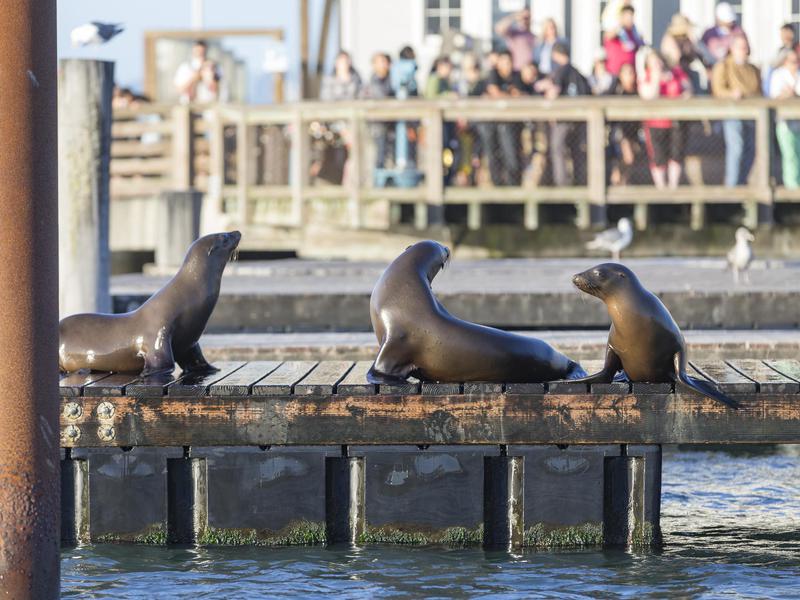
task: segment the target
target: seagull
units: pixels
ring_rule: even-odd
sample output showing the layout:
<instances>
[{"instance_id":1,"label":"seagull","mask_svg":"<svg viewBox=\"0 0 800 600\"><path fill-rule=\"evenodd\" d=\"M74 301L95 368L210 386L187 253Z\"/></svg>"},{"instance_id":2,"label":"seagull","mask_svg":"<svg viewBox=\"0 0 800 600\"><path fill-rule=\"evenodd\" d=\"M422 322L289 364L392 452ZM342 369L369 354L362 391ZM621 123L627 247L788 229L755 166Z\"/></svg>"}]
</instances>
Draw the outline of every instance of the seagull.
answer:
<instances>
[{"instance_id":1,"label":"seagull","mask_svg":"<svg viewBox=\"0 0 800 600\"><path fill-rule=\"evenodd\" d=\"M745 272L745 279L750 280L746 272L754 257L754 254L750 243L756 240L754 236L746 227L739 227L736 231L735 236L736 244L728 251L727 258L728 266L733 269L734 282L738 284L740 271Z\"/></svg>"},{"instance_id":2,"label":"seagull","mask_svg":"<svg viewBox=\"0 0 800 600\"><path fill-rule=\"evenodd\" d=\"M633 239L633 228L630 219L626 218L622 218L617 222L617 227L606 230L600 233L591 241L587 243L585 247L590 250L604 250L612 253L613 260L620 261L620 252L629 246Z\"/></svg>"},{"instance_id":3,"label":"seagull","mask_svg":"<svg viewBox=\"0 0 800 600\"><path fill-rule=\"evenodd\" d=\"M112 24L94 21L80 26L73 29L70 36L73 47L80 47L94 44L97 45L104 44L124 30L121 23Z\"/></svg>"}]
</instances>

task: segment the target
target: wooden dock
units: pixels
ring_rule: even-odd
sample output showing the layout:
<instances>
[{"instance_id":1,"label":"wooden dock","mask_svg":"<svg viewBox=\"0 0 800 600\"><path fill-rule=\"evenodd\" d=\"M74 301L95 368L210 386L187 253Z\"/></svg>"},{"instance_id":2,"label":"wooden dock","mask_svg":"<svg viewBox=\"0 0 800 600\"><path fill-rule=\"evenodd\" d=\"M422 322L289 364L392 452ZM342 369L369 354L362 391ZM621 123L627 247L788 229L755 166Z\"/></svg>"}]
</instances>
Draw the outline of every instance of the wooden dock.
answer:
<instances>
[{"instance_id":1,"label":"wooden dock","mask_svg":"<svg viewBox=\"0 0 800 600\"><path fill-rule=\"evenodd\" d=\"M281 545L315 543L413 543L482 544L487 547L618 545L651 545L660 543L661 443L800 443L800 362L792 360L733 360L692 362L693 373L713 381L742 404L738 411L667 384L614 383L589 386L567 382L519 384L487 383L409 383L396 386L376 386L365 381L369 361L220 362L214 375L148 377L104 373L74 374L61 378L62 515L64 543L123 541L164 543Z\"/></svg>"}]
</instances>

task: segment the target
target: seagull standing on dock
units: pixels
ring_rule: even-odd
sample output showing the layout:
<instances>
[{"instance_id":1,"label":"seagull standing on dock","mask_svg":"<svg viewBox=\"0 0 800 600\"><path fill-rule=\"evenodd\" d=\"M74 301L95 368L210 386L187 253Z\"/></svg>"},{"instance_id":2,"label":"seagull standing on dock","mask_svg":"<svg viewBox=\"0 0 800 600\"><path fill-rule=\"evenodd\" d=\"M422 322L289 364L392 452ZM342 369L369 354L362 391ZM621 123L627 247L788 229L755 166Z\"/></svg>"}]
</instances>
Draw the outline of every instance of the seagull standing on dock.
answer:
<instances>
[{"instance_id":1,"label":"seagull standing on dock","mask_svg":"<svg viewBox=\"0 0 800 600\"><path fill-rule=\"evenodd\" d=\"M94 21L74 28L70 33L71 42L74 47L81 47L94 44L99 45L104 44L124 30L121 23L112 24Z\"/></svg>"},{"instance_id":2,"label":"seagull standing on dock","mask_svg":"<svg viewBox=\"0 0 800 600\"><path fill-rule=\"evenodd\" d=\"M606 230L600 233L591 241L587 243L585 247L590 250L603 250L611 252L614 261L619 261L621 251L625 249L632 243L633 237L633 227L630 219L626 218L622 218L617 222L617 227Z\"/></svg>"},{"instance_id":3,"label":"seagull standing on dock","mask_svg":"<svg viewBox=\"0 0 800 600\"><path fill-rule=\"evenodd\" d=\"M735 237L736 243L729 251L727 255L728 264L733 272L734 282L738 284L740 271L745 273L745 280L750 280L747 271L754 257L751 242L756 241L753 235L746 227L740 227L736 230Z\"/></svg>"}]
</instances>

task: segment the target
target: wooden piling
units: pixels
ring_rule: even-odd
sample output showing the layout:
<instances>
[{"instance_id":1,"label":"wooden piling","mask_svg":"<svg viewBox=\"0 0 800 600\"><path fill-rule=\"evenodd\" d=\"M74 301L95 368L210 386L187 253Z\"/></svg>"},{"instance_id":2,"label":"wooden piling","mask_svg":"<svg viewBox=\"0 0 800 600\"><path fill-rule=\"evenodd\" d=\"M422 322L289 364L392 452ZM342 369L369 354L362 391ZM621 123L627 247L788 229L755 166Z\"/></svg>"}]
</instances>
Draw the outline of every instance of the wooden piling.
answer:
<instances>
[{"instance_id":1,"label":"wooden piling","mask_svg":"<svg viewBox=\"0 0 800 600\"><path fill-rule=\"evenodd\" d=\"M659 445L651 456L642 455L634 456L628 454L629 446L623 445L621 455L617 457L605 457L604 507L603 516L604 545L614 547L649 546L657 544L660 540L660 516L661 450Z\"/></svg>"},{"instance_id":2,"label":"wooden piling","mask_svg":"<svg viewBox=\"0 0 800 600\"><path fill-rule=\"evenodd\" d=\"M162 268L172 268L180 266L191 243L199 237L201 211L203 196L201 192L194 190L170 191L162 194L160 200L160 217L157 222L158 232L156 242L155 263Z\"/></svg>"},{"instance_id":3,"label":"wooden piling","mask_svg":"<svg viewBox=\"0 0 800 600\"><path fill-rule=\"evenodd\" d=\"M167 459L167 492L168 498L167 521L167 542L174 544L197 544L207 527L208 517L207 470L206 459L186 456L186 452L184 457Z\"/></svg>"},{"instance_id":4,"label":"wooden piling","mask_svg":"<svg viewBox=\"0 0 800 600\"><path fill-rule=\"evenodd\" d=\"M82 312L111 312L109 288L110 268L109 233L109 170L112 114L111 103L114 81L114 63L92 60L65 59L60 62L58 81L58 107L59 267L59 299L61 316Z\"/></svg>"},{"instance_id":5,"label":"wooden piling","mask_svg":"<svg viewBox=\"0 0 800 600\"><path fill-rule=\"evenodd\" d=\"M485 548L498 549L509 549L521 547L523 538L523 456L484 456L484 535L483 544Z\"/></svg>"},{"instance_id":6,"label":"wooden piling","mask_svg":"<svg viewBox=\"0 0 800 600\"><path fill-rule=\"evenodd\" d=\"M68 449L65 458L61 460L61 544L67 546L73 546L90 543L89 512L90 508L89 495L89 464L87 458L72 458Z\"/></svg>"},{"instance_id":7,"label":"wooden piling","mask_svg":"<svg viewBox=\"0 0 800 600\"><path fill-rule=\"evenodd\" d=\"M340 456L342 457L326 457L326 539L329 544L345 543L354 545L364 533L365 525L365 469L363 457L358 457Z\"/></svg>"}]
</instances>

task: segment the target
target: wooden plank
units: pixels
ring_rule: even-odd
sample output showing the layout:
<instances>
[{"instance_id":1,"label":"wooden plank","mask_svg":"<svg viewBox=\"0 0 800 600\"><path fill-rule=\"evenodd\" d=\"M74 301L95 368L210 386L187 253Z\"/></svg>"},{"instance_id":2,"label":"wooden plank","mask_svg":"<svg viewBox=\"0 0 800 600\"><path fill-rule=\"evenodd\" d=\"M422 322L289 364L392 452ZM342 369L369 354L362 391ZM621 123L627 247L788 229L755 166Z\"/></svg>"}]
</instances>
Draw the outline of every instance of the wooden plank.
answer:
<instances>
[{"instance_id":1,"label":"wooden plank","mask_svg":"<svg viewBox=\"0 0 800 600\"><path fill-rule=\"evenodd\" d=\"M209 388L209 394L215 396L245 396L249 395L253 385L261 380L271 373L281 365L281 361L253 361L236 370L222 379L212 384Z\"/></svg>"},{"instance_id":2,"label":"wooden plank","mask_svg":"<svg viewBox=\"0 0 800 600\"><path fill-rule=\"evenodd\" d=\"M59 380L60 396L70 396L72 397L81 396L85 386L108 377L111 373L95 372L79 372L69 374Z\"/></svg>"},{"instance_id":3,"label":"wooden plank","mask_svg":"<svg viewBox=\"0 0 800 600\"><path fill-rule=\"evenodd\" d=\"M775 370L781 374L800 383L800 361L788 359L780 359L778 360L765 360L764 363L769 367Z\"/></svg>"},{"instance_id":4,"label":"wooden plank","mask_svg":"<svg viewBox=\"0 0 800 600\"><path fill-rule=\"evenodd\" d=\"M141 378L138 374L124 373L115 373L86 385L83 389L83 395L93 397L122 396L125 392L127 386L136 382Z\"/></svg>"},{"instance_id":5,"label":"wooden plank","mask_svg":"<svg viewBox=\"0 0 800 600\"><path fill-rule=\"evenodd\" d=\"M228 398L205 396L190 398L166 396L155 399L139 399L129 395L113 398L115 439L103 441L96 436L100 421L95 410L102 398L83 398L83 411L78 419L62 416L62 427L75 423L82 433L76 441L62 440L64 446L188 446L392 444L624 444L709 443L800 443L800 405L797 394L740 394L741 409L734 411L714 400L680 388L675 394L613 395L500 394L440 396L297 396Z\"/></svg>"},{"instance_id":6,"label":"wooden plank","mask_svg":"<svg viewBox=\"0 0 800 600\"><path fill-rule=\"evenodd\" d=\"M690 366L701 376L715 383L721 391L729 393L754 393L758 390L756 383L722 361L691 361Z\"/></svg>"},{"instance_id":7,"label":"wooden plank","mask_svg":"<svg viewBox=\"0 0 800 600\"><path fill-rule=\"evenodd\" d=\"M154 122L148 121L117 121L112 124L112 138L137 138L146 133L156 133L164 135L171 135L172 131L172 122L168 121L158 121Z\"/></svg>"},{"instance_id":8,"label":"wooden plank","mask_svg":"<svg viewBox=\"0 0 800 600\"><path fill-rule=\"evenodd\" d=\"M795 393L800 392L800 383L790 378L783 375L766 365L760 360L751 359L747 360L729 360L725 362L748 378L756 382L760 393Z\"/></svg>"},{"instance_id":9,"label":"wooden plank","mask_svg":"<svg viewBox=\"0 0 800 600\"><path fill-rule=\"evenodd\" d=\"M395 384L383 384L379 385L379 394L384 395L401 395L420 394L421 382L414 377L410 377L407 382Z\"/></svg>"},{"instance_id":10,"label":"wooden plank","mask_svg":"<svg viewBox=\"0 0 800 600\"><path fill-rule=\"evenodd\" d=\"M359 396L368 395L374 395L376 392L376 385L368 382L366 378L366 374L372 366L373 361L359 361L353 367L337 385L337 394L342 395L355 395Z\"/></svg>"},{"instance_id":11,"label":"wooden plank","mask_svg":"<svg viewBox=\"0 0 800 600\"><path fill-rule=\"evenodd\" d=\"M165 157L170 150L171 146L170 142L164 142L144 143L138 140L132 141L117 140L112 142L111 146L112 168L114 164L113 159L131 158Z\"/></svg>"},{"instance_id":12,"label":"wooden plank","mask_svg":"<svg viewBox=\"0 0 800 600\"><path fill-rule=\"evenodd\" d=\"M294 391L295 395L330 395L334 393L336 389L336 385L342 380L352 367L354 363L350 361L325 361L317 364L317 366L296 385Z\"/></svg>"},{"instance_id":13,"label":"wooden plank","mask_svg":"<svg viewBox=\"0 0 800 600\"><path fill-rule=\"evenodd\" d=\"M177 382L169 387L167 391L168 395L173 396L201 396L205 395L211 385L220 381L246 364L242 361L223 361L214 364L219 370L212 373L191 373L184 376Z\"/></svg>"},{"instance_id":14,"label":"wooden plank","mask_svg":"<svg viewBox=\"0 0 800 600\"><path fill-rule=\"evenodd\" d=\"M160 374L142 378L131 384L126 387L126 396L130 396L140 398L150 398L163 396L166 392L169 386L173 385L180 377L181 369L177 365L172 373Z\"/></svg>"},{"instance_id":15,"label":"wooden plank","mask_svg":"<svg viewBox=\"0 0 800 600\"><path fill-rule=\"evenodd\" d=\"M502 394L504 390L503 383L491 382L465 382L463 385L463 391L464 395L477 394L483 395L488 394Z\"/></svg>"},{"instance_id":16,"label":"wooden plank","mask_svg":"<svg viewBox=\"0 0 800 600\"><path fill-rule=\"evenodd\" d=\"M506 394L544 394L546 391L546 385L543 383L509 383L505 384Z\"/></svg>"},{"instance_id":17,"label":"wooden plank","mask_svg":"<svg viewBox=\"0 0 800 600\"><path fill-rule=\"evenodd\" d=\"M266 395L289 395L293 393L294 385L302 380L316 365L317 361L287 361L266 377L253 386L252 394L257 396Z\"/></svg>"},{"instance_id":18,"label":"wooden plank","mask_svg":"<svg viewBox=\"0 0 800 600\"><path fill-rule=\"evenodd\" d=\"M567 380L561 381L548 382L546 385L547 389L547 393L552 394L566 395L575 394L586 394L589 389L589 385L584 383L579 383ZM582 361L581 364L587 374L593 374L598 372L602 369L604 362L601 360L590 360L588 361Z\"/></svg>"},{"instance_id":19,"label":"wooden plank","mask_svg":"<svg viewBox=\"0 0 800 600\"><path fill-rule=\"evenodd\" d=\"M427 382L421 382L421 393L424 395L457 395L463 392L461 384L457 383Z\"/></svg>"},{"instance_id":20,"label":"wooden plank","mask_svg":"<svg viewBox=\"0 0 800 600\"><path fill-rule=\"evenodd\" d=\"M133 158L115 158L110 161L109 168L111 176L131 176L140 175L149 176L154 175L159 176L163 176L171 172L173 163L171 159L162 157L146 158L135 157Z\"/></svg>"}]
</instances>

